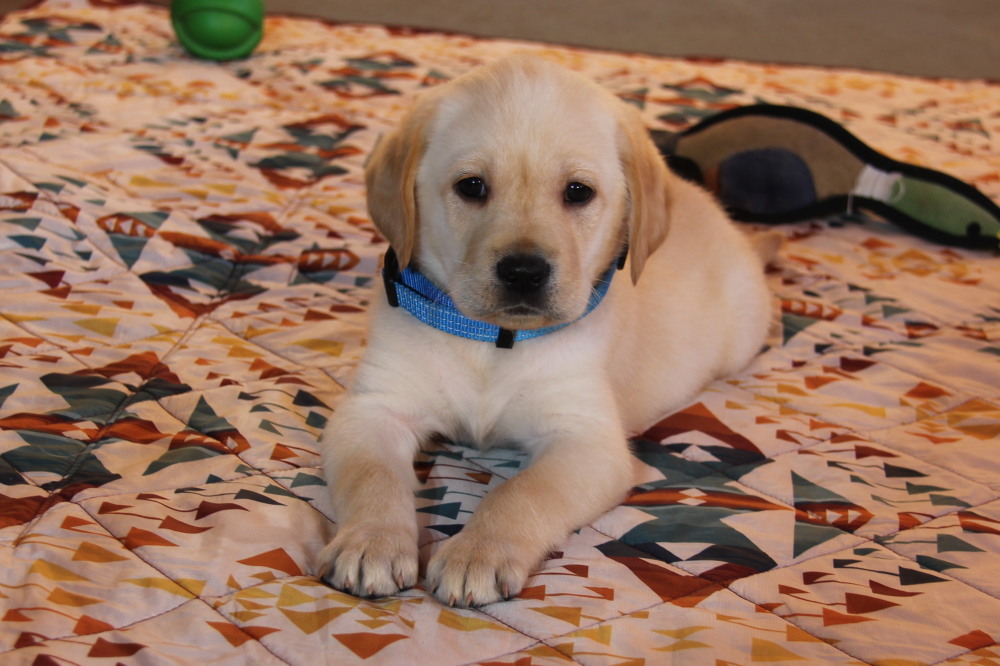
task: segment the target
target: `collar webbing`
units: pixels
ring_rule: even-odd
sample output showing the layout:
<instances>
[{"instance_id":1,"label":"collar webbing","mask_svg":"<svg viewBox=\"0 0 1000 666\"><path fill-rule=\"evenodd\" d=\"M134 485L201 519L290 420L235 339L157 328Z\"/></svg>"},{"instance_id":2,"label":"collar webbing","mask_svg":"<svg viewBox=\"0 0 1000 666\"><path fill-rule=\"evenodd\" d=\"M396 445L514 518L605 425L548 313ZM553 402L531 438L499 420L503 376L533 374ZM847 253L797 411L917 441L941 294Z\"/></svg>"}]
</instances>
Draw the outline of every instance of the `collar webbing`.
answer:
<instances>
[{"instance_id":1,"label":"collar webbing","mask_svg":"<svg viewBox=\"0 0 1000 666\"><path fill-rule=\"evenodd\" d=\"M460 312L450 297L425 276L412 268L401 269L394 250L390 247L386 252L382 277L388 301L392 307L401 307L427 325L447 333L469 339L486 342L493 342L498 348L511 348L515 341L526 340L551 333L567 326L570 322L543 328L526 330L511 330L467 317ZM577 321L595 309L607 293L614 272L624 265L625 253L609 268L596 283L589 299L586 310Z\"/></svg>"}]
</instances>

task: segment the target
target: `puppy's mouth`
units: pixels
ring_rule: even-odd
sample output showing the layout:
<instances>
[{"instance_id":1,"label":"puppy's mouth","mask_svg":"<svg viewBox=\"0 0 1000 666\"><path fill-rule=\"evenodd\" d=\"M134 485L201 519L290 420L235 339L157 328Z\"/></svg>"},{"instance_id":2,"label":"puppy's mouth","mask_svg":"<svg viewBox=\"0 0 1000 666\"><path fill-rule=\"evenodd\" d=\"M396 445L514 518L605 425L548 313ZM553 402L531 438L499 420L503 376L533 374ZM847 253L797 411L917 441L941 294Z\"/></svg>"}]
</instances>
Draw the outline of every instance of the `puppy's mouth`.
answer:
<instances>
[{"instance_id":1,"label":"puppy's mouth","mask_svg":"<svg viewBox=\"0 0 1000 666\"><path fill-rule=\"evenodd\" d=\"M511 306L502 311L500 314L513 317L534 316L541 316L545 314L541 309L523 304Z\"/></svg>"},{"instance_id":2,"label":"puppy's mouth","mask_svg":"<svg viewBox=\"0 0 1000 666\"><path fill-rule=\"evenodd\" d=\"M492 311L482 319L503 328L514 330L526 330L542 328L555 325L563 322L563 318L554 313L550 309L522 303L500 307Z\"/></svg>"}]
</instances>

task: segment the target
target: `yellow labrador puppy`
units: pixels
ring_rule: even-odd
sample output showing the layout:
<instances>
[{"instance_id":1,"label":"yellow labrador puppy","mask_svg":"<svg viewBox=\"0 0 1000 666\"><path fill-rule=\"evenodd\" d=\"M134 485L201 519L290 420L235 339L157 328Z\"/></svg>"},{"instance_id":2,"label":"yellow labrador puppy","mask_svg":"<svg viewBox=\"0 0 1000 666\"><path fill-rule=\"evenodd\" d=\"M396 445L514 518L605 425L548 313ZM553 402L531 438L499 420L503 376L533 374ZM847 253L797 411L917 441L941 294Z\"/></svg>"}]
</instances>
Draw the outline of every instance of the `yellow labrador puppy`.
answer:
<instances>
[{"instance_id":1,"label":"yellow labrador puppy","mask_svg":"<svg viewBox=\"0 0 1000 666\"><path fill-rule=\"evenodd\" d=\"M672 176L648 136L638 112L594 83L539 58L517 57L494 63L425 93L395 132L378 144L367 169L369 214L394 248L384 275L388 297L373 305L369 346L350 391L334 415L322 440L323 459L339 530L320 556L320 575L334 587L362 596L387 596L418 582L418 557L412 460L421 444L438 435L483 446L517 445L532 453L532 465L488 494L462 531L442 543L427 564L427 589L447 604L483 605L515 595L544 556L571 533L619 503L633 482L633 465L626 437L692 398L709 380L741 369L762 346L770 311L761 257L704 190ZM627 247L628 264L616 277L616 265Z\"/></svg>"}]
</instances>

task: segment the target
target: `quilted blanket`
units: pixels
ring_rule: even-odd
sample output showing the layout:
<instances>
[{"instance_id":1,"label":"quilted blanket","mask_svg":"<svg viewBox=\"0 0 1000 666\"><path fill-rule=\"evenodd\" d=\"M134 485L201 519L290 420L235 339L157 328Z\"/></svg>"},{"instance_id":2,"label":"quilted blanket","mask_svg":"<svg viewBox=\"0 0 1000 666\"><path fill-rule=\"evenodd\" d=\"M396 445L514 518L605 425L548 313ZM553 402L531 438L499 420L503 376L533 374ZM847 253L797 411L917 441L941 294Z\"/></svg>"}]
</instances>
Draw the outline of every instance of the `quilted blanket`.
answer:
<instances>
[{"instance_id":1,"label":"quilted blanket","mask_svg":"<svg viewBox=\"0 0 1000 666\"><path fill-rule=\"evenodd\" d=\"M743 374L712 383L698 398L632 438L645 474L625 503L574 534L536 571L518 598L473 610L444 607L419 586L392 598L359 600L318 581L314 558L337 528L317 455L317 441L366 342L365 313L385 245L366 216L362 176L365 155L418 91L506 53L530 50L584 72L642 109L650 128L678 130L723 109L765 100L822 112L892 157L948 172L1000 198L1000 85L981 81L927 80L853 71L655 58L273 16L254 56L227 64L195 60L176 45L165 8L95 0L50 0L0 21L0 662L6 664L506 664L511 665L829 663L873 664L1000 663L1000 264L997 253L936 246L880 220L844 215L781 227L788 240L769 274L776 309L768 348ZM461 528L484 494L527 463L522 453L441 443L423 453L415 465L422 558Z\"/></svg>"}]
</instances>

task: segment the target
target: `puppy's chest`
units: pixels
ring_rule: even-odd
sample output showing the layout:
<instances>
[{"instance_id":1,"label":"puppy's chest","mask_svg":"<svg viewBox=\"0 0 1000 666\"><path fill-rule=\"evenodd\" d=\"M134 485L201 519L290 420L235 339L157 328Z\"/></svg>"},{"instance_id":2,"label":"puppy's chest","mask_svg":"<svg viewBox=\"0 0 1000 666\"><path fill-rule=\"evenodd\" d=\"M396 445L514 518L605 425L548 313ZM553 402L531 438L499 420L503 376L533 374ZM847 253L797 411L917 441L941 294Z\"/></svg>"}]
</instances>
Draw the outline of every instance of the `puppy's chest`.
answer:
<instances>
[{"instance_id":1,"label":"puppy's chest","mask_svg":"<svg viewBox=\"0 0 1000 666\"><path fill-rule=\"evenodd\" d=\"M518 367L513 368L491 363L467 363L462 367L453 367L451 373L440 377L437 405L441 434L449 439L484 448L497 447L530 447L546 409L540 387L545 385L544 373Z\"/></svg>"}]
</instances>

